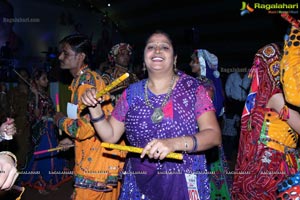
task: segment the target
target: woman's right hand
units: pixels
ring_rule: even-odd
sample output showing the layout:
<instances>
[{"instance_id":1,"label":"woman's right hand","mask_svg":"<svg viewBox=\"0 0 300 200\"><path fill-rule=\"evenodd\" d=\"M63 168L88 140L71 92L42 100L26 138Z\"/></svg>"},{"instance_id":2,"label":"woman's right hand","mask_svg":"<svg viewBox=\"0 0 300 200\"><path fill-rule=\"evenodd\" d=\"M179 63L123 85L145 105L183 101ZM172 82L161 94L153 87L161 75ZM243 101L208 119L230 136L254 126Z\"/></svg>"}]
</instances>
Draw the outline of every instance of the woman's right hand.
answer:
<instances>
[{"instance_id":1,"label":"woman's right hand","mask_svg":"<svg viewBox=\"0 0 300 200\"><path fill-rule=\"evenodd\" d=\"M91 89L87 89L83 94L81 98L82 103L86 105L87 106L91 106L93 107L97 105L102 98L96 99L96 89L94 88L89 88Z\"/></svg>"}]
</instances>

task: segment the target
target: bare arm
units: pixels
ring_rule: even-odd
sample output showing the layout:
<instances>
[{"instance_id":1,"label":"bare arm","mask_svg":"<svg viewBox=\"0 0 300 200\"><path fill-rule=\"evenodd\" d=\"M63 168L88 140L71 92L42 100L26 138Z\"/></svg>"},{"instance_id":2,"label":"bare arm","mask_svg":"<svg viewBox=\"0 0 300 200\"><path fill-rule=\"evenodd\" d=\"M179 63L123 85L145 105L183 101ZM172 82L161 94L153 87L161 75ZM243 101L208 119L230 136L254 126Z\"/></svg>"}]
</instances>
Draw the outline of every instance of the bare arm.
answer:
<instances>
[{"instance_id":1,"label":"bare arm","mask_svg":"<svg viewBox=\"0 0 300 200\"><path fill-rule=\"evenodd\" d=\"M198 142L198 147L195 151L201 151L209 149L215 146L217 146L221 144L221 131L214 111L209 111L204 113L197 119L198 125L200 128L200 132L196 134L196 135Z\"/></svg>"},{"instance_id":2,"label":"bare arm","mask_svg":"<svg viewBox=\"0 0 300 200\"><path fill-rule=\"evenodd\" d=\"M267 107L274 109L277 113L280 113L281 109L284 107L285 103L284 99L283 94L279 93L272 96L267 105ZM300 125L299 120L300 122L300 116L299 112L296 111L290 108L289 109L289 118L287 121L287 122L291 127L292 128L298 133L300 133Z\"/></svg>"},{"instance_id":3,"label":"bare arm","mask_svg":"<svg viewBox=\"0 0 300 200\"><path fill-rule=\"evenodd\" d=\"M104 118L101 120L96 122L92 122L97 133L102 140L103 141L111 143L115 143L118 142L125 130L124 123L119 121L113 117L110 117L108 120ZM94 89L89 89L83 94L82 98L82 102L86 105L88 106L90 113L92 119L96 119L104 115L101 106L97 100L95 99L96 97L96 90Z\"/></svg>"}]
</instances>

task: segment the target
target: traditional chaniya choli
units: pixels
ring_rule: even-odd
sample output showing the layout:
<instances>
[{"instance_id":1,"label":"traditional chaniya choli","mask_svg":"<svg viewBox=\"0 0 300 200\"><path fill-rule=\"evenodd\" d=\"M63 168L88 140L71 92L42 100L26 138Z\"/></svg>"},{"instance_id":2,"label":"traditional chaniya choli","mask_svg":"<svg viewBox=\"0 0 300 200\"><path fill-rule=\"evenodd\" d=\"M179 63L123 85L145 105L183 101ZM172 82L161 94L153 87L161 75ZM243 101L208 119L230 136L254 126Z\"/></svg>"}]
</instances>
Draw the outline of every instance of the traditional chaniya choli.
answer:
<instances>
[{"instance_id":1,"label":"traditional chaniya choli","mask_svg":"<svg viewBox=\"0 0 300 200\"><path fill-rule=\"evenodd\" d=\"M123 92L112 114L117 120L125 122L126 132L126 136L130 145L143 148L149 142L155 138L161 139L179 137L191 135L198 132L198 127L196 119L205 112L214 110L212 103L205 90L198 80L178 71L179 79L169 98L164 107L161 106L166 98L167 94L157 95L153 94L147 87L145 92L146 79L134 84ZM203 153L184 153L183 160L181 161L171 159L157 160L145 158L141 159L138 154L128 154L123 173L123 182L121 192L120 199L177 199L210 199L210 189L205 156ZM153 116L155 109L152 108L161 108L163 115L162 119ZM145 93L147 93L148 100L152 106L148 106L145 100Z\"/></svg>"}]
</instances>

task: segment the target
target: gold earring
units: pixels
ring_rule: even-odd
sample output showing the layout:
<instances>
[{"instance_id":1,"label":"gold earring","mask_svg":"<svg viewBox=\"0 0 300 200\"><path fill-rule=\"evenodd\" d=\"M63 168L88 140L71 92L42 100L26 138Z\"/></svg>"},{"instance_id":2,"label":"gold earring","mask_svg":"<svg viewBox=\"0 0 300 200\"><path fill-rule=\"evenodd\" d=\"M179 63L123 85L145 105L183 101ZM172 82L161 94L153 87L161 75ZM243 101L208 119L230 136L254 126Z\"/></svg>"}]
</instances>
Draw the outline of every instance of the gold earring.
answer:
<instances>
[{"instance_id":1,"label":"gold earring","mask_svg":"<svg viewBox=\"0 0 300 200\"><path fill-rule=\"evenodd\" d=\"M177 73L178 71L177 67L176 66L176 61L174 64L174 72Z\"/></svg>"}]
</instances>

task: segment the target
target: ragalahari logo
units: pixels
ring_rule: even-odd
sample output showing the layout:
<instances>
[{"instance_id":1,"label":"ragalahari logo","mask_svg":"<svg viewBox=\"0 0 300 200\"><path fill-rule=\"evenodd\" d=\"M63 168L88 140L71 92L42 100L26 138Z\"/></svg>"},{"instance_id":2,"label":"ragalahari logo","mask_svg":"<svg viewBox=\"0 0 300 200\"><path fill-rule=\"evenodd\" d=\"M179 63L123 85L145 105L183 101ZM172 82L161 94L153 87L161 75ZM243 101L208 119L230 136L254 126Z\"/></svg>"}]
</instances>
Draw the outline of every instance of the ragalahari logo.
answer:
<instances>
[{"instance_id":1,"label":"ragalahari logo","mask_svg":"<svg viewBox=\"0 0 300 200\"><path fill-rule=\"evenodd\" d=\"M294 14L298 14L299 4L300 3L275 3L271 4L267 3L253 3L252 7L247 3L243 1L242 4L241 12L241 16L243 16L246 14L251 13L255 10L262 10L267 11L268 14L278 14L285 13Z\"/></svg>"},{"instance_id":2,"label":"ragalahari logo","mask_svg":"<svg viewBox=\"0 0 300 200\"><path fill-rule=\"evenodd\" d=\"M254 11L254 8L250 7L251 6L247 3L243 1L242 4L242 6L240 10L241 10L241 16L245 16L243 15L250 13Z\"/></svg>"}]
</instances>

